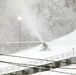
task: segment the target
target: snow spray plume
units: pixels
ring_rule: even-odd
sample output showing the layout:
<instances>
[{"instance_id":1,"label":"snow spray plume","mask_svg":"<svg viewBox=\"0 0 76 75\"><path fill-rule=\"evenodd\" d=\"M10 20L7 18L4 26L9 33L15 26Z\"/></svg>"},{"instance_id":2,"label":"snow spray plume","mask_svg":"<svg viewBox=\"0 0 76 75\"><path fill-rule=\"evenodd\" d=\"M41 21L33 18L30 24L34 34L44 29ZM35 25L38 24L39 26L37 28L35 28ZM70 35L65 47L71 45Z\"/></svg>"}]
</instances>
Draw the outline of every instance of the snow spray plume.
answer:
<instances>
[{"instance_id":1,"label":"snow spray plume","mask_svg":"<svg viewBox=\"0 0 76 75\"><path fill-rule=\"evenodd\" d=\"M29 31L32 37L35 38L39 39L40 41L43 42L42 38L41 39L40 33L38 29L39 29L39 24L38 24L37 19L34 13L32 11L30 11L31 9L30 9L30 4L27 3L29 1L24 1L24 0L16 0L16 1L13 1L13 4L11 3L12 8L14 8L17 12L18 13L18 16L21 16L22 17L22 20L20 22L22 22L22 24L24 24L22 25L24 29L27 29L27 31ZM9 0L9 4L11 1ZM24 25L24 26L23 25Z\"/></svg>"}]
</instances>

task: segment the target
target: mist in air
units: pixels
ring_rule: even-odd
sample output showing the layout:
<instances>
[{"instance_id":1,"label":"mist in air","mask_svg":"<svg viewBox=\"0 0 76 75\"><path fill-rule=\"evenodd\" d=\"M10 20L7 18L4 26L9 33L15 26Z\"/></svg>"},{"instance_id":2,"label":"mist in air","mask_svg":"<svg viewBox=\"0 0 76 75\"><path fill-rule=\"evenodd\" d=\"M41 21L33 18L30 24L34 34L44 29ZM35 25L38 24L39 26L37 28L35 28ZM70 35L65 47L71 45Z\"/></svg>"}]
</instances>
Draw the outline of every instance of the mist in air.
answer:
<instances>
[{"instance_id":1,"label":"mist in air","mask_svg":"<svg viewBox=\"0 0 76 75\"><path fill-rule=\"evenodd\" d=\"M25 33L29 32L32 37L32 38L36 38L42 42L43 41L39 31L39 28L41 28L41 26L36 15L37 14L33 14L35 13L31 10L33 9L30 9L31 6L27 0L26 1L24 0L17 0L10 2L12 1L8 0L9 4L7 4L7 10L9 8L11 7L16 13L13 14L16 14L16 20L19 15L21 18L22 18L20 22L21 26L23 30L27 30L26 31ZM10 7L9 7L9 6L10 6Z\"/></svg>"},{"instance_id":2,"label":"mist in air","mask_svg":"<svg viewBox=\"0 0 76 75\"><path fill-rule=\"evenodd\" d=\"M2 6L1 10L1 14L2 13L0 18L1 18L0 22L1 24L1 33L0 37L1 35L1 39L0 41L5 42L19 41L19 33L18 28L19 30L19 24L18 17L20 16L22 18L20 22L21 28L21 33L23 42L24 41L29 40L27 41L32 41L34 38L34 42L36 40L42 41L40 42L45 41L49 41L65 35L71 31L73 31L76 27L74 20L75 22L75 13L74 13L72 8L67 8L65 5L65 1L63 0L59 1L61 0L44 0L46 1L42 0L12 0L14 1L6 0L8 1L2 0L4 1L1 1ZM5 37L7 38L4 38Z\"/></svg>"},{"instance_id":3,"label":"mist in air","mask_svg":"<svg viewBox=\"0 0 76 75\"><path fill-rule=\"evenodd\" d=\"M61 37L75 30L76 28L76 16L75 12L76 12L75 2L74 2L71 0L69 2L66 0L11 0L13 1L9 0L1 0L0 3L0 42L4 44L4 43L9 42L20 42L19 31L19 25L20 25L21 41L22 42L41 41L40 42L46 41L50 41ZM18 17L21 17L21 19L19 22ZM1 48L3 47L2 45ZM8 50L8 47L7 48Z\"/></svg>"}]
</instances>

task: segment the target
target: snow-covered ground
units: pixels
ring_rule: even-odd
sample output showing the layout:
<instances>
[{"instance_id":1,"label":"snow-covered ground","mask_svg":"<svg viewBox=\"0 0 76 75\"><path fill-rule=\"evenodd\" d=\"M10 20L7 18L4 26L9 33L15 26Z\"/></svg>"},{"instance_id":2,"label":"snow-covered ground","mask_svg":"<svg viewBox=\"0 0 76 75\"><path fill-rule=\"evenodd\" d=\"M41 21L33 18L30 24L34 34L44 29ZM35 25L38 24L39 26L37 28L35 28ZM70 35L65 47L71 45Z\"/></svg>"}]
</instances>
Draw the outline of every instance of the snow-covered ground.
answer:
<instances>
[{"instance_id":1,"label":"snow-covered ground","mask_svg":"<svg viewBox=\"0 0 76 75\"><path fill-rule=\"evenodd\" d=\"M40 45L31 49L24 50L17 52L13 54L10 55L20 56L33 58L44 59L54 56L59 55L63 53L65 53L73 51L72 48L74 48L76 52L76 30L74 31L71 33L65 36L60 38L53 41L47 42L48 46L50 50L51 51L43 51L45 50L39 51L42 49L42 45ZM0 60L3 61L12 62L19 63L23 63L27 64L29 61L30 63L36 61L37 60L29 59L20 58L5 56L0 56ZM6 70L8 66L9 67L11 68L13 65L8 64L4 63L0 63L0 68L1 70L5 68ZM50 73L49 71L48 73Z\"/></svg>"},{"instance_id":2,"label":"snow-covered ground","mask_svg":"<svg viewBox=\"0 0 76 75\"><path fill-rule=\"evenodd\" d=\"M76 75L76 65L74 64L72 64L72 65L59 68L53 69L49 70L51 71L42 72L36 73L31 75ZM72 68L72 69L71 70L71 68ZM75 69L74 70L74 68L75 68Z\"/></svg>"}]
</instances>

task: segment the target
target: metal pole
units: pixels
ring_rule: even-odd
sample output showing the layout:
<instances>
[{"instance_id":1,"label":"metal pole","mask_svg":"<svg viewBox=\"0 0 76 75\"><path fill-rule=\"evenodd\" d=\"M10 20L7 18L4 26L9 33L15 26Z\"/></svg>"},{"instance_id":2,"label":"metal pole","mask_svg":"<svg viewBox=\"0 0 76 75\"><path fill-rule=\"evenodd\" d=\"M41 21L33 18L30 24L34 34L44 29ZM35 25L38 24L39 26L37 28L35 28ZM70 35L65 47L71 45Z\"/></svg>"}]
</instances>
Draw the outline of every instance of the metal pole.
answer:
<instances>
[{"instance_id":1,"label":"metal pole","mask_svg":"<svg viewBox=\"0 0 76 75\"><path fill-rule=\"evenodd\" d=\"M21 26L20 25L22 24L20 24L22 17L20 16L18 17L19 25L19 41L20 45L19 43L20 47L20 51L21 49Z\"/></svg>"},{"instance_id":2,"label":"metal pole","mask_svg":"<svg viewBox=\"0 0 76 75\"><path fill-rule=\"evenodd\" d=\"M6 54L6 46L4 45L6 45L4 41L3 44L3 49Z\"/></svg>"},{"instance_id":3,"label":"metal pole","mask_svg":"<svg viewBox=\"0 0 76 75\"><path fill-rule=\"evenodd\" d=\"M21 28L20 24L21 25L19 20L19 41L20 45L19 43L20 49L21 51L21 29L20 26Z\"/></svg>"}]
</instances>

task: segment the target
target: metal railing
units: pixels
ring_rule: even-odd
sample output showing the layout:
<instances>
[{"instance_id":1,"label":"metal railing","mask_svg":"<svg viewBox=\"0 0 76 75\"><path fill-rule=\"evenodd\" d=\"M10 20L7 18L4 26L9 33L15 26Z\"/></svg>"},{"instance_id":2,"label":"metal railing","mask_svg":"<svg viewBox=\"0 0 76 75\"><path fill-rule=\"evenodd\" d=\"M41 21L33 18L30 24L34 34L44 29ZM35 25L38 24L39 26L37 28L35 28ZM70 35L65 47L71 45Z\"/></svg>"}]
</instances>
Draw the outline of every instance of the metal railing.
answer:
<instances>
[{"instance_id":1,"label":"metal railing","mask_svg":"<svg viewBox=\"0 0 76 75\"><path fill-rule=\"evenodd\" d=\"M76 51L74 51L76 50L65 53L60 54L55 56L49 57L48 56L47 60L59 61L60 60L69 58L74 57L76 56Z\"/></svg>"},{"instance_id":2,"label":"metal railing","mask_svg":"<svg viewBox=\"0 0 76 75\"><path fill-rule=\"evenodd\" d=\"M36 65L37 66L46 64L51 63L55 62L53 61L58 61L70 58L75 57L76 57L76 51L74 51L76 50L72 51L58 55L46 58L45 59L45 60L49 60L50 61L37 60L29 62L28 63L27 65L31 64L32 65ZM4 74L14 72L21 70L28 69L26 67L16 66L11 66L6 68L0 69L0 74Z\"/></svg>"}]
</instances>

